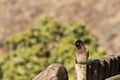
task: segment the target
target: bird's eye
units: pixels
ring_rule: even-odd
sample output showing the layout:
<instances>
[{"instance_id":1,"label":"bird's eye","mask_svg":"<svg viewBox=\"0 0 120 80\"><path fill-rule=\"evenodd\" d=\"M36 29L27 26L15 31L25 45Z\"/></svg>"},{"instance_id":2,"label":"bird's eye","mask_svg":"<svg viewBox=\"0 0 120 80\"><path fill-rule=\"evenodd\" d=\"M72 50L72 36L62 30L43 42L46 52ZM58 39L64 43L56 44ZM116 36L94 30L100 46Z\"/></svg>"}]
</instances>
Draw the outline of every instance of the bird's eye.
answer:
<instances>
[{"instance_id":1,"label":"bird's eye","mask_svg":"<svg viewBox=\"0 0 120 80\"><path fill-rule=\"evenodd\" d=\"M80 43L78 41L76 45L80 45Z\"/></svg>"}]
</instances>

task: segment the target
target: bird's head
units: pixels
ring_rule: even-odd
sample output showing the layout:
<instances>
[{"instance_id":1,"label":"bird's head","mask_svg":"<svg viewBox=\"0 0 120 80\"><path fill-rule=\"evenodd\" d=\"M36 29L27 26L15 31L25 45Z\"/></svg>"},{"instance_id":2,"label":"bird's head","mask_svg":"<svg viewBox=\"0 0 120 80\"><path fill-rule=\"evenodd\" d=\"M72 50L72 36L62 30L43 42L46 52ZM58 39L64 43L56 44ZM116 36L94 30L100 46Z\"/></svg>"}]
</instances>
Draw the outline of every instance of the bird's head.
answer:
<instances>
[{"instance_id":1,"label":"bird's head","mask_svg":"<svg viewBox=\"0 0 120 80\"><path fill-rule=\"evenodd\" d=\"M84 44L81 40L77 40L75 43L75 46L80 49L81 48L85 45Z\"/></svg>"}]
</instances>

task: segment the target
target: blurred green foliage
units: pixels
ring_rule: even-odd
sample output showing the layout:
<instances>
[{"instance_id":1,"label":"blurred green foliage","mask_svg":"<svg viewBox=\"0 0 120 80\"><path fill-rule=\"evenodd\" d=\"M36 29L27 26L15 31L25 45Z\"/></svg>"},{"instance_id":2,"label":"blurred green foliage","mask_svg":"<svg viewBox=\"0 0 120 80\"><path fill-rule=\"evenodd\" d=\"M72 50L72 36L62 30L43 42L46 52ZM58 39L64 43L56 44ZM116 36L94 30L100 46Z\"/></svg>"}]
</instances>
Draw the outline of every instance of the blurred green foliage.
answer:
<instances>
[{"instance_id":1,"label":"blurred green foliage","mask_svg":"<svg viewBox=\"0 0 120 80\"><path fill-rule=\"evenodd\" d=\"M0 80L31 80L37 74L41 71L45 69L46 67L52 63L57 62L62 63L68 70L71 74L74 70L75 54L75 46L71 44L73 44L77 39L80 39L84 41L90 53L90 59L99 58L101 58L105 53L103 49L99 47L100 46L96 43L96 39L91 35L90 30L87 26L81 23L77 22L76 22L61 24L55 20L49 17L46 17L36 26L23 32L20 32L12 34L5 42L6 47L10 50L10 53L4 54L0 56Z\"/></svg>"}]
</instances>

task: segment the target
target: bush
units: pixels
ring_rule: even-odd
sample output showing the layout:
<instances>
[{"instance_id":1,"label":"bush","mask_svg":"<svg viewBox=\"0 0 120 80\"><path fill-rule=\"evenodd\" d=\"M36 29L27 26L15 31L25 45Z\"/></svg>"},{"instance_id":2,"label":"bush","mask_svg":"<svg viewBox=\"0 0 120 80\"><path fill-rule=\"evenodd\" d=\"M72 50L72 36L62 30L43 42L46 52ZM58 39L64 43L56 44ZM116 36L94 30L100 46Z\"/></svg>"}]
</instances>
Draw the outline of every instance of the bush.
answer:
<instances>
[{"instance_id":1,"label":"bush","mask_svg":"<svg viewBox=\"0 0 120 80\"><path fill-rule=\"evenodd\" d=\"M0 75L0 80L29 80L33 78L33 77L52 63L57 62L61 63L67 68L70 73L73 72L74 68L75 57L75 49L74 45L71 45L78 39L80 39L84 41L90 53L90 59L97 58L101 58L104 54L105 53L103 49L99 47L100 46L96 43L96 39L91 35L90 30L87 26L81 23L77 22L61 24L53 19L51 18L46 17L36 26L35 27L22 32L16 33L10 36L5 42L6 47L10 50L10 53L4 54L0 57L2 57L0 60L0 71L1 77Z\"/></svg>"}]
</instances>

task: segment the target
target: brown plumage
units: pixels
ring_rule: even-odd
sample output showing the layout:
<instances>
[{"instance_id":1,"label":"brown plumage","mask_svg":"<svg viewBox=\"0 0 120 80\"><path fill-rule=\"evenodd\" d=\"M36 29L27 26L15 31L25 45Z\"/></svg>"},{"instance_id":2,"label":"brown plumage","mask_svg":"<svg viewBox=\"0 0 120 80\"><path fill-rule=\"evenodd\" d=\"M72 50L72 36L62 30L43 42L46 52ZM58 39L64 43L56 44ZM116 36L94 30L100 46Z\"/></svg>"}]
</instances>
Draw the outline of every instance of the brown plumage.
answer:
<instances>
[{"instance_id":1,"label":"brown plumage","mask_svg":"<svg viewBox=\"0 0 120 80\"><path fill-rule=\"evenodd\" d=\"M88 60L89 53L85 47L84 43L80 40L78 40L75 42L76 50L75 56L76 60L76 63L80 63L83 64L87 62Z\"/></svg>"}]
</instances>

